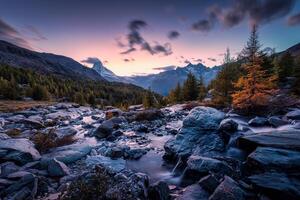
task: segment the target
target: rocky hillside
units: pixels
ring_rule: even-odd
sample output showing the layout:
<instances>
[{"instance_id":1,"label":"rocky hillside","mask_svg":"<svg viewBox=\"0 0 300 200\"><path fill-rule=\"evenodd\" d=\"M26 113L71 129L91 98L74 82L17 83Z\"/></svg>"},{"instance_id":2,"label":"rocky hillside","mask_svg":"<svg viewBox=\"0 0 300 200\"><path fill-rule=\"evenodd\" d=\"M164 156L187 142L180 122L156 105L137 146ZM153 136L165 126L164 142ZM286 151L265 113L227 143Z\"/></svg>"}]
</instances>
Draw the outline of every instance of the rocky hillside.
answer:
<instances>
[{"instance_id":1,"label":"rocky hillside","mask_svg":"<svg viewBox=\"0 0 300 200\"><path fill-rule=\"evenodd\" d=\"M111 108L106 111L74 104L60 104L34 108L13 113L0 113L0 198L5 199L34 199L40 197L49 197L49 199L70 199L179 199L183 200L210 199L222 199L226 200L239 199L300 199L299 161L300 149L300 108L291 108L281 115L276 116L248 118L231 112L225 113L210 107L198 106L189 111L187 105L176 105L160 109L144 110L141 105L131 106L127 112Z\"/></svg>"},{"instance_id":2,"label":"rocky hillside","mask_svg":"<svg viewBox=\"0 0 300 200\"><path fill-rule=\"evenodd\" d=\"M5 64L16 67L20 68L31 69L37 72L46 74L57 75L65 77L79 79L104 80L100 75L93 70L84 66L72 59L64 56L47 53L41 53L22 48L7 42L0 40L0 64Z\"/></svg>"}]
</instances>

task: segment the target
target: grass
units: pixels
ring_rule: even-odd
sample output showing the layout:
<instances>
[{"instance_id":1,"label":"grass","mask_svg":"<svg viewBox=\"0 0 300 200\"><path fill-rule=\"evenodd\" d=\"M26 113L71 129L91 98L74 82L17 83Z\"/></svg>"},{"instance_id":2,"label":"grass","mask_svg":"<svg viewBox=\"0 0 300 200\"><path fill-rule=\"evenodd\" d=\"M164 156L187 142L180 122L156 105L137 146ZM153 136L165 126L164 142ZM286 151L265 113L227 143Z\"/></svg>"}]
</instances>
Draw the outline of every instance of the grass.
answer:
<instances>
[{"instance_id":1,"label":"grass","mask_svg":"<svg viewBox=\"0 0 300 200\"><path fill-rule=\"evenodd\" d=\"M39 152L44 153L48 151L49 149L62 146L68 145L73 143L77 140L75 139L74 139L73 135L65 136L61 138L57 138L57 137L54 131L55 131L55 129L51 129L48 134L42 133L37 133L33 136L32 140L34 143L36 148Z\"/></svg>"},{"instance_id":2,"label":"grass","mask_svg":"<svg viewBox=\"0 0 300 200\"><path fill-rule=\"evenodd\" d=\"M33 107L42 106L46 106L50 105L55 104L55 102L45 101L22 101L4 100L0 100L0 112L13 112L28 109Z\"/></svg>"}]
</instances>

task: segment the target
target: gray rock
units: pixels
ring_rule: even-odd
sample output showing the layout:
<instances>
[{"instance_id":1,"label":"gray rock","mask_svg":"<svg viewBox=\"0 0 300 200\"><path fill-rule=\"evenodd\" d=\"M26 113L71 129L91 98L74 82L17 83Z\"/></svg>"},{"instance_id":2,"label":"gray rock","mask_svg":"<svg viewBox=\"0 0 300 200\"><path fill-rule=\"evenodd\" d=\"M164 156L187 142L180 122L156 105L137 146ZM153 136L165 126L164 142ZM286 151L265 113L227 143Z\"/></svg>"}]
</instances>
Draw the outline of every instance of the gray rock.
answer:
<instances>
[{"instance_id":1,"label":"gray rock","mask_svg":"<svg viewBox=\"0 0 300 200\"><path fill-rule=\"evenodd\" d=\"M8 195L9 194L13 194L13 193L18 191L24 187L25 186L30 184L30 186L31 184L32 186L35 181L35 177L33 174L29 174L22 177L22 178L13 184L8 187L4 190L3 189L3 193Z\"/></svg>"},{"instance_id":2,"label":"gray rock","mask_svg":"<svg viewBox=\"0 0 300 200\"><path fill-rule=\"evenodd\" d=\"M266 171L274 170L286 172L298 172L300 167L300 155L299 151L295 151L282 149L279 149L267 147L258 147L255 151L248 156L247 161L246 163L250 170L255 171L265 172Z\"/></svg>"},{"instance_id":3,"label":"gray rock","mask_svg":"<svg viewBox=\"0 0 300 200\"><path fill-rule=\"evenodd\" d=\"M22 123L27 124L34 128L39 129L43 128L45 127L42 122L35 119L33 119L27 118L23 120Z\"/></svg>"},{"instance_id":4,"label":"gray rock","mask_svg":"<svg viewBox=\"0 0 300 200\"><path fill-rule=\"evenodd\" d=\"M260 126L264 126L267 125L268 121L266 118L262 117L256 117L252 119L247 123L251 126L258 127Z\"/></svg>"},{"instance_id":5,"label":"gray rock","mask_svg":"<svg viewBox=\"0 0 300 200\"><path fill-rule=\"evenodd\" d=\"M55 134L59 137L57 138L61 138L67 136L71 136L76 135L77 131L74 127L70 126L65 127L59 128L55 130Z\"/></svg>"},{"instance_id":6,"label":"gray rock","mask_svg":"<svg viewBox=\"0 0 300 200\"><path fill-rule=\"evenodd\" d=\"M118 158L122 157L124 153L122 149L117 147L112 147L114 148L108 148L106 152L105 153L106 156L113 158Z\"/></svg>"},{"instance_id":7,"label":"gray rock","mask_svg":"<svg viewBox=\"0 0 300 200\"><path fill-rule=\"evenodd\" d=\"M145 150L147 149L139 148L131 148L126 150L125 149L124 157L128 159L133 159L135 160L140 158L149 151Z\"/></svg>"},{"instance_id":8,"label":"gray rock","mask_svg":"<svg viewBox=\"0 0 300 200\"><path fill-rule=\"evenodd\" d=\"M228 119L230 118L222 120L219 126L219 129L220 131L233 132L237 131L238 127L238 123L236 122L232 119Z\"/></svg>"},{"instance_id":9,"label":"gray rock","mask_svg":"<svg viewBox=\"0 0 300 200\"><path fill-rule=\"evenodd\" d=\"M35 148L33 143L30 140L22 138L18 139L12 139L0 140L0 150L9 150L9 153L1 159L8 160L13 160L18 162L22 164L26 164L27 163L35 160L39 160L41 157L39 153Z\"/></svg>"},{"instance_id":10,"label":"gray rock","mask_svg":"<svg viewBox=\"0 0 300 200\"><path fill-rule=\"evenodd\" d=\"M216 159L206 157L198 156L190 156L187 162L187 168L186 173L188 173L193 176L198 174L203 175L207 174L210 172L217 174L223 175L227 174L228 175L232 174L232 170L228 165L221 161Z\"/></svg>"},{"instance_id":11,"label":"gray rock","mask_svg":"<svg viewBox=\"0 0 300 200\"><path fill-rule=\"evenodd\" d=\"M47 170L49 175L55 177L59 177L64 176L69 174L69 168L63 163L59 161L54 158L55 159L53 159L48 162L48 166Z\"/></svg>"},{"instance_id":12,"label":"gray rock","mask_svg":"<svg viewBox=\"0 0 300 200\"><path fill-rule=\"evenodd\" d=\"M107 137L111 135L113 131L114 127L114 123L110 120L107 120L103 122L93 133L94 136L100 139L106 138Z\"/></svg>"},{"instance_id":13,"label":"gray rock","mask_svg":"<svg viewBox=\"0 0 300 200\"><path fill-rule=\"evenodd\" d=\"M213 174L209 174L211 175L208 175L200 179L199 182L198 182L201 187L205 190L210 193L213 193L214 191L220 183L220 182Z\"/></svg>"},{"instance_id":14,"label":"gray rock","mask_svg":"<svg viewBox=\"0 0 300 200\"><path fill-rule=\"evenodd\" d=\"M10 139L11 137L4 133L0 133L0 140Z\"/></svg>"},{"instance_id":15,"label":"gray rock","mask_svg":"<svg viewBox=\"0 0 300 200\"><path fill-rule=\"evenodd\" d=\"M6 179L0 178L0 189L2 185L3 186L6 187L14 183L14 181Z\"/></svg>"},{"instance_id":16,"label":"gray rock","mask_svg":"<svg viewBox=\"0 0 300 200\"><path fill-rule=\"evenodd\" d=\"M125 164L126 164L125 160L118 158L120 159L112 159L108 157L104 157L104 156L99 155L97 156L89 156L85 161L88 167L94 167L95 165L99 165L112 172L114 172L116 173L121 171L125 169Z\"/></svg>"},{"instance_id":17,"label":"gray rock","mask_svg":"<svg viewBox=\"0 0 300 200\"><path fill-rule=\"evenodd\" d=\"M286 130L282 131L276 131L264 133L260 133L242 136L243 137L238 138L237 143L240 148L251 152L256 149L256 147L262 146L263 147L271 147L278 148L295 150L300 151L300 131L296 130Z\"/></svg>"},{"instance_id":18,"label":"gray rock","mask_svg":"<svg viewBox=\"0 0 300 200\"><path fill-rule=\"evenodd\" d=\"M151 200L169 200L170 198L170 191L167 183L162 181L160 181L150 186L148 190L148 198Z\"/></svg>"},{"instance_id":19,"label":"gray rock","mask_svg":"<svg viewBox=\"0 0 300 200\"><path fill-rule=\"evenodd\" d=\"M115 108L116 109L111 109L106 111L105 113L106 119L109 119L113 117L118 117L122 115L123 113L124 112L119 109Z\"/></svg>"},{"instance_id":20,"label":"gray rock","mask_svg":"<svg viewBox=\"0 0 300 200\"><path fill-rule=\"evenodd\" d=\"M12 179L18 179L24 177L26 175L32 174L32 173L25 171L16 171L18 172L10 173L7 177L7 178Z\"/></svg>"},{"instance_id":21,"label":"gray rock","mask_svg":"<svg viewBox=\"0 0 300 200\"><path fill-rule=\"evenodd\" d=\"M209 200L240 200L247 199L245 191L238 185L238 183L231 178L227 176L225 176L223 181L222 182L216 189L212 195L210 196Z\"/></svg>"},{"instance_id":22,"label":"gray rock","mask_svg":"<svg viewBox=\"0 0 300 200\"><path fill-rule=\"evenodd\" d=\"M31 190L27 187L23 187L23 188L15 193L10 199L16 200L20 200L27 199L31 197Z\"/></svg>"},{"instance_id":23,"label":"gray rock","mask_svg":"<svg viewBox=\"0 0 300 200\"><path fill-rule=\"evenodd\" d=\"M69 145L56 148L50 151L50 153L46 154L44 154L41 160L41 165L44 166L48 166L48 162L54 158L66 164L69 164L74 162L84 157L90 153L92 149L92 147L88 145L74 144L70 145Z\"/></svg>"},{"instance_id":24,"label":"gray rock","mask_svg":"<svg viewBox=\"0 0 300 200\"><path fill-rule=\"evenodd\" d=\"M289 178L286 174L282 173L269 172L261 174L253 175L249 177L248 178L253 185L261 191L265 193L272 199L299 199L300 197L300 184L299 180L294 178Z\"/></svg>"},{"instance_id":25,"label":"gray rock","mask_svg":"<svg viewBox=\"0 0 300 200\"><path fill-rule=\"evenodd\" d=\"M206 130L217 130L221 121L222 121L225 116L224 113L217 110L213 108L209 107L200 106L192 109L188 115L184 120L183 123L183 127L188 128L186 127L191 127Z\"/></svg>"},{"instance_id":26,"label":"gray rock","mask_svg":"<svg viewBox=\"0 0 300 200\"><path fill-rule=\"evenodd\" d=\"M16 123L21 122L25 119L24 115L14 115L12 116L7 118L7 122L8 121Z\"/></svg>"},{"instance_id":27,"label":"gray rock","mask_svg":"<svg viewBox=\"0 0 300 200\"><path fill-rule=\"evenodd\" d=\"M6 162L1 164L0 165L0 177L6 177L10 174L16 172L21 168L12 162Z\"/></svg>"},{"instance_id":28,"label":"gray rock","mask_svg":"<svg viewBox=\"0 0 300 200\"><path fill-rule=\"evenodd\" d=\"M181 195L176 198L176 200L206 200L208 199L209 195L206 191L201 188L199 184L194 184L185 188L185 189Z\"/></svg>"},{"instance_id":29,"label":"gray rock","mask_svg":"<svg viewBox=\"0 0 300 200\"><path fill-rule=\"evenodd\" d=\"M289 119L298 120L300 120L300 110L298 109L293 111L288 112L285 116Z\"/></svg>"},{"instance_id":30,"label":"gray rock","mask_svg":"<svg viewBox=\"0 0 300 200\"><path fill-rule=\"evenodd\" d=\"M283 120L276 116L273 116L268 118L268 123L272 125L273 127L277 127L282 126L288 124L288 122L284 120Z\"/></svg>"}]
</instances>

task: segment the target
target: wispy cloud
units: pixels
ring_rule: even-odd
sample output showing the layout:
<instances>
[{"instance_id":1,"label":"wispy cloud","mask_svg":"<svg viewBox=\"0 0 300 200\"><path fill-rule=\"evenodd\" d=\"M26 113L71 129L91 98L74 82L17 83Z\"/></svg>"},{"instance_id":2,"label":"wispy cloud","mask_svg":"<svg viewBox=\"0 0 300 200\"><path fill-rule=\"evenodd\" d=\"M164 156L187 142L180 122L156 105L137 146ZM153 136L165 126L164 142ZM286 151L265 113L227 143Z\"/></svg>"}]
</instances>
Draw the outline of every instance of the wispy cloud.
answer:
<instances>
[{"instance_id":1,"label":"wispy cloud","mask_svg":"<svg viewBox=\"0 0 300 200\"><path fill-rule=\"evenodd\" d=\"M300 25L300 13L297 14L289 17L287 22L289 26L290 25L291 26Z\"/></svg>"},{"instance_id":2,"label":"wispy cloud","mask_svg":"<svg viewBox=\"0 0 300 200\"><path fill-rule=\"evenodd\" d=\"M83 60L81 60L82 63L93 64L97 63L98 62L102 62L96 57L89 57Z\"/></svg>"},{"instance_id":3,"label":"wispy cloud","mask_svg":"<svg viewBox=\"0 0 300 200\"><path fill-rule=\"evenodd\" d=\"M6 22L4 20L0 19L0 39L3 40L10 42L18 46L24 47L25 48L32 49L31 45L29 43L24 37L17 29L10 25Z\"/></svg>"},{"instance_id":4,"label":"wispy cloud","mask_svg":"<svg viewBox=\"0 0 300 200\"><path fill-rule=\"evenodd\" d=\"M168 66L164 67L159 67L151 68L154 70L163 71L167 71L176 69L176 66Z\"/></svg>"}]
</instances>

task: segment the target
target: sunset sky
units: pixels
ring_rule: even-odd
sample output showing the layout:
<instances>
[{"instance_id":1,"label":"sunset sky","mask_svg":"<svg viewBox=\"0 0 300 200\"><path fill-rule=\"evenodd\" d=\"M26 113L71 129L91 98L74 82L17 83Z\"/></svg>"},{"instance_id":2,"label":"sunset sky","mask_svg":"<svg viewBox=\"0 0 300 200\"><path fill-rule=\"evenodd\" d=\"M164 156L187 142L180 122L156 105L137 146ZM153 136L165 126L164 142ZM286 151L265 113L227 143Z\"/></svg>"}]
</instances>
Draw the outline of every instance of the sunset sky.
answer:
<instances>
[{"instance_id":1,"label":"sunset sky","mask_svg":"<svg viewBox=\"0 0 300 200\"><path fill-rule=\"evenodd\" d=\"M173 65L182 66L189 62L194 63L202 62L208 66L219 65L222 61L222 54L228 46L234 55L240 51L247 40L251 24L255 23L259 25L260 39L264 46L273 48L280 51L300 42L300 0L229 0L225 1L197 0L85 0L0 0L0 39L5 40L38 51L64 55L72 58L90 67L95 57L100 59L107 67L118 75L128 75L160 72L156 68Z\"/></svg>"}]
</instances>

